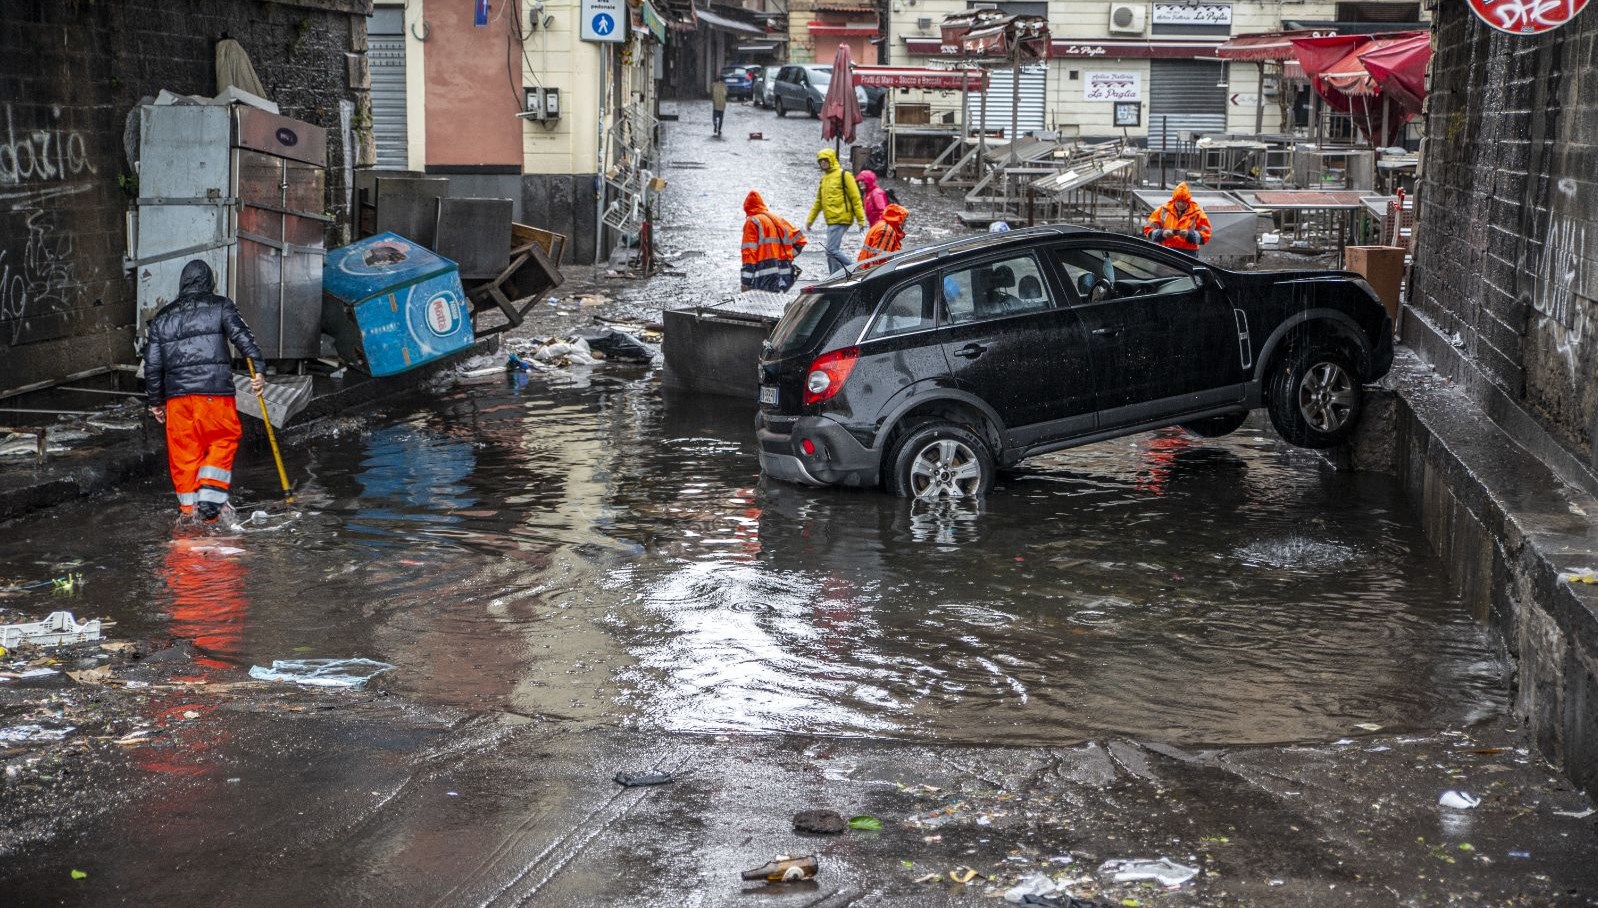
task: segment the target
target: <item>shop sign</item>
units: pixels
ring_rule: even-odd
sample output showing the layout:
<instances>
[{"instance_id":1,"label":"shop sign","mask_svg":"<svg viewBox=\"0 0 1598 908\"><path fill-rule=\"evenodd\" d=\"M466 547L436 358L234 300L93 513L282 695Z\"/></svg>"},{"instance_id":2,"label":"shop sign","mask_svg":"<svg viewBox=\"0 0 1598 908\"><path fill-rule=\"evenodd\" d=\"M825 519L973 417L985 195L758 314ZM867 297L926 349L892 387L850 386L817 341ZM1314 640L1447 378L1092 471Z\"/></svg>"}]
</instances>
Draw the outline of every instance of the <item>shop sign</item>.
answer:
<instances>
[{"instance_id":1,"label":"shop sign","mask_svg":"<svg viewBox=\"0 0 1598 908\"><path fill-rule=\"evenodd\" d=\"M1152 22L1158 25L1219 25L1230 26L1233 21L1232 5L1228 3L1158 3L1153 3Z\"/></svg>"},{"instance_id":2,"label":"shop sign","mask_svg":"<svg viewBox=\"0 0 1598 908\"><path fill-rule=\"evenodd\" d=\"M1544 33L1561 27L1580 13L1589 0L1469 0L1469 5L1479 18L1496 30L1519 35Z\"/></svg>"},{"instance_id":3,"label":"shop sign","mask_svg":"<svg viewBox=\"0 0 1598 908\"><path fill-rule=\"evenodd\" d=\"M1084 74L1084 101L1093 102L1141 101L1141 75L1136 72L1111 72L1089 71Z\"/></svg>"}]
</instances>

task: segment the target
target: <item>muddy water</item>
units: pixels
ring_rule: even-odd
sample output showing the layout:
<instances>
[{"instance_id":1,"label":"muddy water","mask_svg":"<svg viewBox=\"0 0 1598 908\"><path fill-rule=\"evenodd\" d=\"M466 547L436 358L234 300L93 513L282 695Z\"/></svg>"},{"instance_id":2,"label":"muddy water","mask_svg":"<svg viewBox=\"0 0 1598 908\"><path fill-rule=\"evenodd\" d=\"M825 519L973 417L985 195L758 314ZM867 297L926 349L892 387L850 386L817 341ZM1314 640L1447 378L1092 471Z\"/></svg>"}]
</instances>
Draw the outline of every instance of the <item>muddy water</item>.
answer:
<instances>
[{"instance_id":1,"label":"muddy water","mask_svg":"<svg viewBox=\"0 0 1598 908\"><path fill-rule=\"evenodd\" d=\"M297 519L274 513L267 525L174 537L167 491L155 481L98 501L64 506L6 527L0 576L30 578L76 560L88 580L75 600L10 600L35 611L57 604L118 619L117 636L169 633L197 638L222 675L276 658L366 656L397 664L390 687L423 701L644 728L725 732L798 732L974 742L1068 742L1113 733L1169 742L1239 743L1337 739L1361 722L1416 729L1477 720L1504 711L1496 663L1386 479L1335 473L1251 426L1218 443L1167 432L1051 455L1004 479L984 505L932 507L872 494L784 487L759 480L749 409L731 401L661 399L655 374L611 365L584 377L478 378L412 408L320 440L291 457L290 470L303 480ZM242 472L251 489L272 489L270 467L256 454Z\"/></svg>"}]
</instances>

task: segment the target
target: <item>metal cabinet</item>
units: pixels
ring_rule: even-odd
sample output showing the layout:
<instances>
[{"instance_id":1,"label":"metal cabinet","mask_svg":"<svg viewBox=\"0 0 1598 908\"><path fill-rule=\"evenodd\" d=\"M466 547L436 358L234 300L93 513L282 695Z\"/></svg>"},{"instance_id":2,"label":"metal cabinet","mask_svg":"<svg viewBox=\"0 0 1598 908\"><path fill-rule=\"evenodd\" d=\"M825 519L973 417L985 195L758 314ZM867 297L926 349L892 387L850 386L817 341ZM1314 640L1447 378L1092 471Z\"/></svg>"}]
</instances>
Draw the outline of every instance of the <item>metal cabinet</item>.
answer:
<instances>
[{"instance_id":1,"label":"metal cabinet","mask_svg":"<svg viewBox=\"0 0 1598 908\"><path fill-rule=\"evenodd\" d=\"M325 246L326 131L246 104L191 104L147 105L141 109L138 203L129 220L130 266L134 269L138 294L140 334L153 314L176 296L181 268L193 258L205 259L218 274L218 289L235 300L268 359L312 359L320 353L321 283Z\"/></svg>"}]
</instances>

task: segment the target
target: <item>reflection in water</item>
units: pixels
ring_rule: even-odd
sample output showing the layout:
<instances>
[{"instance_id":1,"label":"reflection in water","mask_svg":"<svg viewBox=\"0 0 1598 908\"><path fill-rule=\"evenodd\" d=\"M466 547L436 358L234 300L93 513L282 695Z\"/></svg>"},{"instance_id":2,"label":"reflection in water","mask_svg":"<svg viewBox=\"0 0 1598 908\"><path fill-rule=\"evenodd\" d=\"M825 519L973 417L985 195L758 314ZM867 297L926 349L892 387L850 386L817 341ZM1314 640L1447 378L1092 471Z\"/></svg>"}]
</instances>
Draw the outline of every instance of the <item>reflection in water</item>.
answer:
<instances>
[{"instance_id":1,"label":"reflection in water","mask_svg":"<svg viewBox=\"0 0 1598 908\"><path fill-rule=\"evenodd\" d=\"M155 596L106 596L90 603L134 632L165 620L139 604L172 597L170 632L203 638L222 659L246 663L293 656L367 656L399 665L391 686L424 702L680 730L924 737L950 741L1065 742L1114 733L1178 742L1237 743L1338 738L1357 722L1416 728L1480 719L1503 711L1496 664L1412 522L1388 510L1399 492L1389 479L1334 473L1253 427L1212 443L1169 431L1048 455L1005 477L984 503L909 503L880 494L785 487L759 478L748 407L724 400L661 398L653 376L612 364L575 383L522 377L474 382L420 410L298 453L305 516L280 532L247 534L236 557L165 548L155 577L138 573L136 551L100 550L63 531L69 521L35 520L0 569L77 555L88 563L91 598L107 587L153 584ZM165 540L170 525L152 517L155 489L96 505L140 539ZM265 469L249 480L270 487Z\"/></svg>"}]
</instances>

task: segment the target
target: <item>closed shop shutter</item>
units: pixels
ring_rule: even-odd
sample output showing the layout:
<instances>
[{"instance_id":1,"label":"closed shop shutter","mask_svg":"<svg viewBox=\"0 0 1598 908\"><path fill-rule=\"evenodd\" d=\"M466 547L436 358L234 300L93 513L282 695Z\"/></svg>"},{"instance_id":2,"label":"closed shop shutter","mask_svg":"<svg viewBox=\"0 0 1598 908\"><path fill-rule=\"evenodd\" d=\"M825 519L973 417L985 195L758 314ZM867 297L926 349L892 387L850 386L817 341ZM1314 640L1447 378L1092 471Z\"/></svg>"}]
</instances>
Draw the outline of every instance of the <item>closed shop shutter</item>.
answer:
<instances>
[{"instance_id":1,"label":"closed shop shutter","mask_svg":"<svg viewBox=\"0 0 1598 908\"><path fill-rule=\"evenodd\" d=\"M377 169L394 170L408 170L408 144L405 43L402 10L385 8L377 10L371 20L371 28L394 29L394 34L368 33L368 59L370 68L372 117Z\"/></svg>"},{"instance_id":2,"label":"closed shop shutter","mask_svg":"<svg viewBox=\"0 0 1598 908\"><path fill-rule=\"evenodd\" d=\"M1042 131L1045 127L1047 69L1043 64L1022 66L1020 81L1020 104L1017 113L1020 134ZM1008 140L1012 114L1013 71L1009 69L998 69L990 71L988 99L986 114L986 128L991 132L1002 132ZM970 93L967 104L968 124L973 130L982 123L982 107L985 93Z\"/></svg>"},{"instance_id":3,"label":"closed shop shutter","mask_svg":"<svg viewBox=\"0 0 1598 908\"><path fill-rule=\"evenodd\" d=\"M1162 150L1168 145L1174 148L1185 131L1195 139L1201 135L1225 133L1229 90L1226 84L1224 63L1199 60L1151 60L1150 65L1149 94L1148 142L1149 148Z\"/></svg>"}]
</instances>

